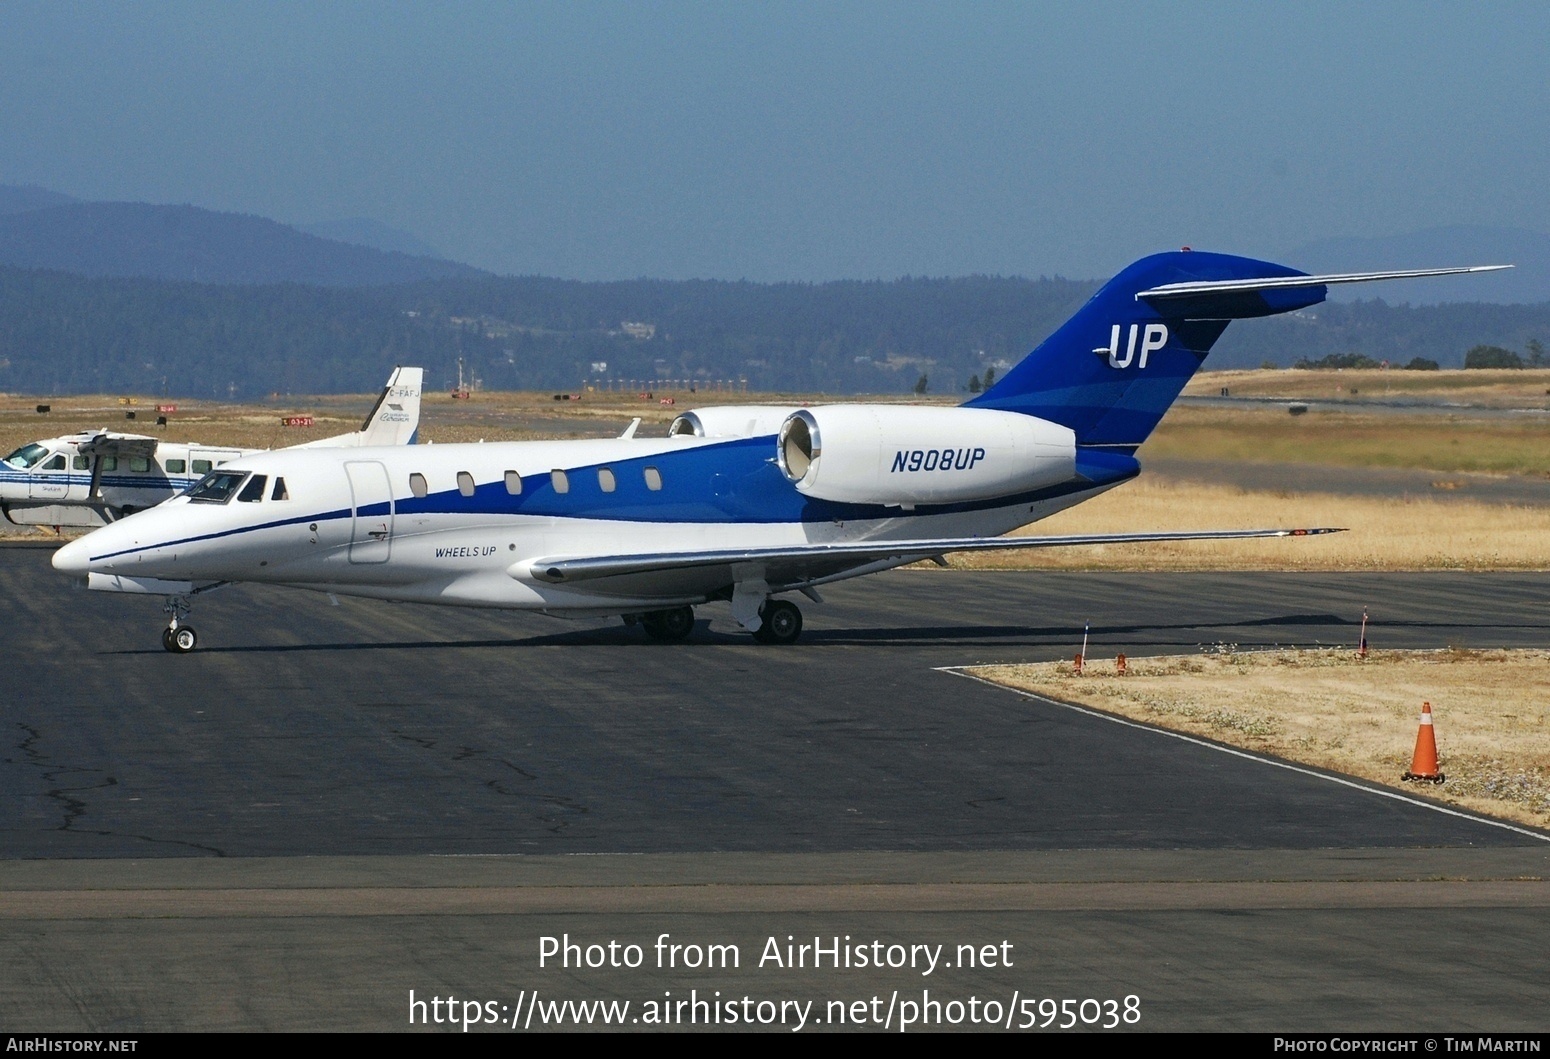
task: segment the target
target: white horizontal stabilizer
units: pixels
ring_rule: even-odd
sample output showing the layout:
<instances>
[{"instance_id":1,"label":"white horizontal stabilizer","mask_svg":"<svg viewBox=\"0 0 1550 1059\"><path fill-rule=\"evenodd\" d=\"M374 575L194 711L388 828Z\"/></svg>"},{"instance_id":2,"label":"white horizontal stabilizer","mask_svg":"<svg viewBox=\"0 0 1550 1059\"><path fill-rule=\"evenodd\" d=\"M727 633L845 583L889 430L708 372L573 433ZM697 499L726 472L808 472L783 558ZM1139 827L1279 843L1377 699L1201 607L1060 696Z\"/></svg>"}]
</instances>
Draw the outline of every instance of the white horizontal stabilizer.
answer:
<instances>
[{"instance_id":1,"label":"white horizontal stabilizer","mask_svg":"<svg viewBox=\"0 0 1550 1059\"><path fill-rule=\"evenodd\" d=\"M1361 273L1348 273L1313 276L1308 275L1186 282L1163 285L1138 292L1134 297L1148 300L1178 298L1200 295L1282 289L1294 289L1338 284L1488 272L1512 268L1512 264Z\"/></svg>"}]
</instances>

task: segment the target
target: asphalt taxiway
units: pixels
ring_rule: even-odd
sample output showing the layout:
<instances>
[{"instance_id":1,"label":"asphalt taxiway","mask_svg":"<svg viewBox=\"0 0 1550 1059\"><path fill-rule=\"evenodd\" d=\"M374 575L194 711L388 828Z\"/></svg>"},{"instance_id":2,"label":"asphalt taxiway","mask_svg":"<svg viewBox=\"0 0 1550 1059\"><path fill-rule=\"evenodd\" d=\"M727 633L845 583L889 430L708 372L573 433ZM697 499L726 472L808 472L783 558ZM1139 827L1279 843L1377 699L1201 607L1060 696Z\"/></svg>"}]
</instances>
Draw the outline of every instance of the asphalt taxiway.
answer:
<instances>
[{"instance_id":1,"label":"asphalt taxiway","mask_svg":"<svg viewBox=\"0 0 1550 1059\"><path fill-rule=\"evenodd\" d=\"M1353 643L1364 607L1376 647L1543 647L1550 636L1550 576L1541 574L1293 575L897 572L829 587L794 648L759 647L710 606L692 642L662 646L618 624L364 602L237 586L199 602L200 649L185 657L163 652L154 600L70 591L49 567L46 546L0 546L0 587L12 610L0 785L0 1022L12 1029L408 1028L407 989L495 1001L542 985L549 996L647 998L694 987L843 999L938 984L949 993L1143 997L1145 1029L1545 1029L1550 999L1541 953L1550 949L1550 845L1543 836L1270 765L960 678L950 666L1069 657L1090 621L1092 655ZM757 949L768 936L813 934L1015 943L1025 962L922 979L899 972L538 968L538 937L562 934L649 942L660 933Z\"/></svg>"}]
</instances>

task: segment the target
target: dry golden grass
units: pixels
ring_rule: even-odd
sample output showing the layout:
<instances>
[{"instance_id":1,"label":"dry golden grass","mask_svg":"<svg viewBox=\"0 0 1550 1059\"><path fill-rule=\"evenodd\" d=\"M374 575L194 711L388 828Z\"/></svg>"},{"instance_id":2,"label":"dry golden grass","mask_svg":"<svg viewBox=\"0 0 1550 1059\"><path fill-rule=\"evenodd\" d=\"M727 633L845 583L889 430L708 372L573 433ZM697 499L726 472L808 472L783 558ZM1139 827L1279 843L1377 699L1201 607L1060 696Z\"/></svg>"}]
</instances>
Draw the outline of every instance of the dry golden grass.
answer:
<instances>
[{"instance_id":1,"label":"dry golden grass","mask_svg":"<svg viewBox=\"0 0 1550 1059\"><path fill-rule=\"evenodd\" d=\"M948 557L952 567L987 569L1146 570L1341 570L1550 569L1550 509L1496 505L1458 500L1400 499L1264 492L1145 476L1018 532L1023 534L1050 535L1205 529L1345 527L1348 532L1318 537L1240 541L1211 541L1042 549L1003 553L972 553Z\"/></svg>"},{"instance_id":2,"label":"dry golden grass","mask_svg":"<svg viewBox=\"0 0 1550 1059\"><path fill-rule=\"evenodd\" d=\"M1293 370L1209 371L1198 373L1183 391L1189 396L1217 396L1222 387L1228 387L1232 397L1303 399L1397 398L1444 402L1466 402L1472 406L1499 408L1546 408L1550 403L1550 369L1498 370L1453 370L1429 372L1397 370Z\"/></svg>"},{"instance_id":3,"label":"dry golden grass","mask_svg":"<svg viewBox=\"0 0 1550 1059\"><path fill-rule=\"evenodd\" d=\"M1143 462L1149 457L1295 463L1384 468L1415 468L1446 472L1468 471L1541 476L1550 475L1550 421L1527 416L1485 418L1438 411L1434 414L1402 414L1316 409L1295 417L1279 406L1213 407L1179 406L1171 410L1139 452Z\"/></svg>"},{"instance_id":4,"label":"dry golden grass","mask_svg":"<svg viewBox=\"0 0 1550 1059\"><path fill-rule=\"evenodd\" d=\"M1079 678L1071 662L974 668L976 676L1129 718L1356 777L1535 827L1550 827L1550 653L1542 651L1373 652L1364 662L1351 650L1239 653L1226 646L1215 652L1189 656L1129 659L1127 676L1116 675L1114 659L1090 660ZM1403 783L1400 776L1411 767L1422 701L1431 702L1444 785Z\"/></svg>"},{"instance_id":5,"label":"dry golden grass","mask_svg":"<svg viewBox=\"0 0 1550 1059\"><path fill-rule=\"evenodd\" d=\"M357 429L376 399L376 394L284 397L265 402L236 403L141 396L86 395L58 398L0 396L0 456L34 440L102 428L184 441L245 448L269 448L298 444ZM499 441L615 435L633 418L641 417L643 434L664 435L671 420L685 409L735 403L789 405L842 399L811 394L657 391L647 400L634 393L589 392L578 401L555 401L552 393L481 391L464 401L443 393L427 393L422 397L421 439L444 443L485 440ZM166 426L155 426L157 404L177 404ZM282 417L314 416L312 427L284 427ZM866 397L871 403L916 403L915 399ZM952 404L953 398L924 398L924 403ZM52 405L47 415L34 411L39 402ZM136 420L125 419L132 410Z\"/></svg>"}]
</instances>

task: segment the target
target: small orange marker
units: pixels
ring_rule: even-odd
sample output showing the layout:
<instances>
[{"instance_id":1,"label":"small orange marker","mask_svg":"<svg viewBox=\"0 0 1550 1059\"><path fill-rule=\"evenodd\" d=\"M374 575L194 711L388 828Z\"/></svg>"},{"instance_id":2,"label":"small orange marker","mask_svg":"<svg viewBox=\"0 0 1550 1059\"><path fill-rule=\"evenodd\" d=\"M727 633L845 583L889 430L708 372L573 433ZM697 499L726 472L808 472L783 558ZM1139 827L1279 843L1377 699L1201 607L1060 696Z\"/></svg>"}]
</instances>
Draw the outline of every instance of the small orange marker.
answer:
<instances>
[{"instance_id":1,"label":"small orange marker","mask_svg":"<svg viewBox=\"0 0 1550 1059\"><path fill-rule=\"evenodd\" d=\"M1127 660L1125 655L1122 653L1117 655L1116 662L1116 671L1117 675L1125 675L1127 671Z\"/></svg>"},{"instance_id":2,"label":"small orange marker","mask_svg":"<svg viewBox=\"0 0 1550 1059\"><path fill-rule=\"evenodd\" d=\"M1083 653L1077 653L1073 658L1074 672L1077 676L1083 674L1084 658Z\"/></svg>"},{"instance_id":3,"label":"small orange marker","mask_svg":"<svg viewBox=\"0 0 1550 1059\"><path fill-rule=\"evenodd\" d=\"M1440 784L1445 781L1445 774L1439 771L1438 753L1435 738L1432 714L1429 702L1424 702L1421 713L1418 733L1411 768L1401 776L1403 781L1416 781Z\"/></svg>"}]
</instances>

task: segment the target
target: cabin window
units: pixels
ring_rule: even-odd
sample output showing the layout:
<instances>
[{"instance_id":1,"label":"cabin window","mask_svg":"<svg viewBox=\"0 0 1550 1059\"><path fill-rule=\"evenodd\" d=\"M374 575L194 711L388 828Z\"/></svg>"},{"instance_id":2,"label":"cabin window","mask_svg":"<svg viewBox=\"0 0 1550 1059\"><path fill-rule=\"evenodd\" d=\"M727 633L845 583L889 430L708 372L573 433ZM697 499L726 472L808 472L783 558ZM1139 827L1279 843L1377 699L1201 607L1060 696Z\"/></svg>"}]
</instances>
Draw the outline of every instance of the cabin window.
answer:
<instances>
[{"instance_id":1,"label":"cabin window","mask_svg":"<svg viewBox=\"0 0 1550 1059\"><path fill-rule=\"evenodd\" d=\"M42 445L34 443L20 448L8 456L5 461L15 467L25 469L33 466L48 455L48 449Z\"/></svg>"},{"instance_id":2,"label":"cabin window","mask_svg":"<svg viewBox=\"0 0 1550 1059\"><path fill-rule=\"evenodd\" d=\"M172 474L186 474L187 464L186 460L180 459L167 459L164 466L167 473Z\"/></svg>"},{"instance_id":3,"label":"cabin window","mask_svg":"<svg viewBox=\"0 0 1550 1059\"><path fill-rule=\"evenodd\" d=\"M519 495L522 491L522 479L518 472L511 470L507 470L504 475L506 491L511 495Z\"/></svg>"},{"instance_id":4,"label":"cabin window","mask_svg":"<svg viewBox=\"0 0 1550 1059\"><path fill-rule=\"evenodd\" d=\"M143 473L150 471L150 460L146 457L131 457L129 460L129 469L133 472Z\"/></svg>"},{"instance_id":5,"label":"cabin window","mask_svg":"<svg viewBox=\"0 0 1550 1059\"><path fill-rule=\"evenodd\" d=\"M117 470L118 464L118 458L115 456L103 456L100 462L101 470L105 472L112 472Z\"/></svg>"},{"instance_id":6,"label":"cabin window","mask_svg":"<svg viewBox=\"0 0 1550 1059\"><path fill-rule=\"evenodd\" d=\"M425 498L428 494L428 487L427 482L423 474L416 472L410 474L409 479L409 484L412 495L417 498Z\"/></svg>"},{"instance_id":7,"label":"cabin window","mask_svg":"<svg viewBox=\"0 0 1550 1059\"><path fill-rule=\"evenodd\" d=\"M569 487L568 475L564 470L556 469L551 472L551 483L555 493L562 494L568 493Z\"/></svg>"},{"instance_id":8,"label":"cabin window","mask_svg":"<svg viewBox=\"0 0 1550 1059\"><path fill-rule=\"evenodd\" d=\"M662 477L660 472L657 467L648 466L644 468L643 474L647 488L652 491L660 491L662 488Z\"/></svg>"},{"instance_id":9,"label":"cabin window","mask_svg":"<svg viewBox=\"0 0 1550 1059\"><path fill-rule=\"evenodd\" d=\"M47 471L56 471L66 469L67 462L66 457L62 454L56 454L43 465L41 469Z\"/></svg>"},{"instance_id":10,"label":"cabin window","mask_svg":"<svg viewBox=\"0 0 1550 1059\"><path fill-rule=\"evenodd\" d=\"M77 470L88 470L90 465L89 457L78 455L72 459L72 469Z\"/></svg>"},{"instance_id":11,"label":"cabin window","mask_svg":"<svg viewBox=\"0 0 1550 1059\"><path fill-rule=\"evenodd\" d=\"M616 479L613 471L608 468L601 468L597 471L599 487L605 493L611 493L615 491L616 487Z\"/></svg>"},{"instance_id":12,"label":"cabin window","mask_svg":"<svg viewBox=\"0 0 1550 1059\"><path fill-rule=\"evenodd\" d=\"M473 477L469 472L463 471L458 471L456 477L459 493L465 497L471 497L475 495L475 483Z\"/></svg>"},{"instance_id":13,"label":"cabin window","mask_svg":"<svg viewBox=\"0 0 1550 1059\"><path fill-rule=\"evenodd\" d=\"M239 502L257 502L262 501L267 483L267 475L254 475L240 493L238 497Z\"/></svg>"},{"instance_id":14,"label":"cabin window","mask_svg":"<svg viewBox=\"0 0 1550 1059\"><path fill-rule=\"evenodd\" d=\"M236 471L212 471L189 489L186 495L193 501L207 502L224 504L230 500L247 476L246 472Z\"/></svg>"},{"instance_id":15,"label":"cabin window","mask_svg":"<svg viewBox=\"0 0 1550 1059\"><path fill-rule=\"evenodd\" d=\"M283 477L277 477L271 494L270 499L276 501L286 501L290 499L286 485Z\"/></svg>"},{"instance_id":16,"label":"cabin window","mask_svg":"<svg viewBox=\"0 0 1550 1059\"><path fill-rule=\"evenodd\" d=\"M192 471L196 474L206 474L210 472L212 468L212 461L205 459L196 459L192 461ZM112 469L105 466L104 469Z\"/></svg>"}]
</instances>

